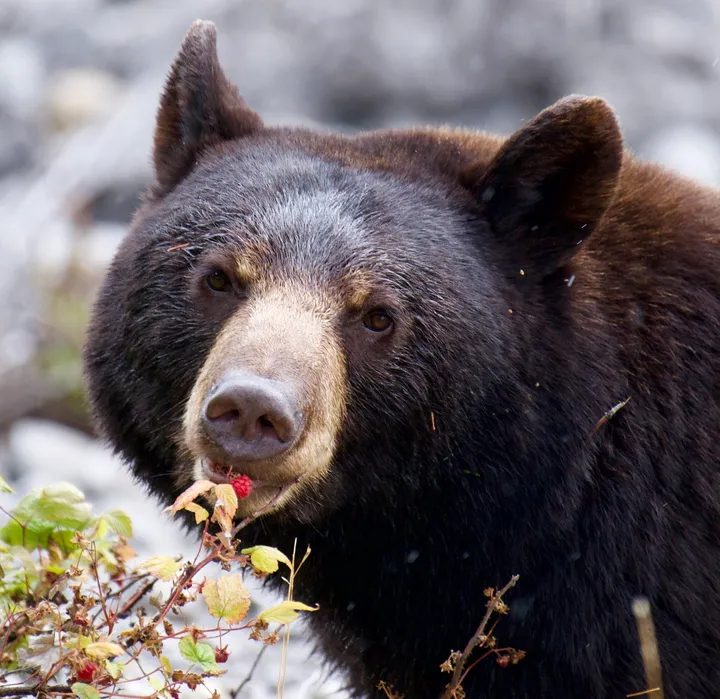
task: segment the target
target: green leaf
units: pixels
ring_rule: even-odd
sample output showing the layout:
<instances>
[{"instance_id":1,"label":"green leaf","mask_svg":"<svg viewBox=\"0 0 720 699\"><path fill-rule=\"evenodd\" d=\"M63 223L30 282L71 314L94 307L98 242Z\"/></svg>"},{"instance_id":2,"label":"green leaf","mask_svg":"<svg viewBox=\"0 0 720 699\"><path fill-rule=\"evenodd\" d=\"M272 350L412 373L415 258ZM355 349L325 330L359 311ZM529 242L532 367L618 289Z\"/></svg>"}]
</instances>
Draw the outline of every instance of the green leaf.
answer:
<instances>
[{"instance_id":1,"label":"green leaf","mask_svg":"<svg viewBox=\"0 0 720 699\"><path fill-rule=\"evenodd\" d=\"M88 684L77 682L72 685L71 689L74 694L81 699L101 699L101 696L98 690Z\"/></svg>"},{"instance_id":2,"label":"green leaf","mask_svg":"<svg viewBox=\"0 0 720 699\"><path fill-rule=\"evenodd\" d=\"M317 611L318 607L311 607L298 601L290 600L286 600L260 613L257 618L269 623L274 622L281 624L287 624L298 618L298 611Z\"/></svg>"},{"instance_id":3,"label":"green leaf","mask_svg":"<svg viewBox=\"0 0 720 699\"><path fill-rule=\"evenodd\" d=\"M252 566L263 573L273 573L277 571L279 567L279 562L286 564L288 568L292 568L291 561L281 552L278 549L267 546L259 545L248 548L242 550L241 553L250 555Z\"/></svg>"},{"instance_id":4,"label":"green leaf","mask_svg":"<svg viewBox=\"0 0 720 699\"><path fill-rule=\"evenodd\" d=\"M11 546L21 547L29 551L37 549L48 549L51 535L57 540L61 533L56 524L37 519L28 521L22 525L17 521L12 519L0 531L0 538ZM74 536L75 530L66 530L70 536Z\"/></svg>"},{"instance_id":5,"label":"green leaf","mask_svg":"<svg viewBox=\"0 0 720 699\"><path fill-rule=\"evenodd\" d=\"M241 573L221 577L217 580L210 579L205 582L202 593L211 615L224 620L230 624L235 624L245 618L250 606L250 594L244 585Z\"/></svg>"},{"instance_id":6,"label":"green leaf","mask_svg":"<svg viewBox=\"0 0 720 699\"><path fill-rule=\"evenodd\" d=\"M14 491L13 489L6 481L1 475L0 478L0 493L13 493Z\"/></svg>"},{"instance_id":7,"label":"green leaf","mask_svg":"<svg viewBox=\"0 0 720 699\"><path fill-rule=\"evenodd\" d=\"M43 495L46 499L69 504L77 504L85 501L85 495L75 486L66 482L60 482L43 487L41 491Z\"/></svg>"},{"instance_id":8,"label":"green leaf","mask_svg":"<svg viewBox=\"0 0 720 699\"><path fill-rule=\"evenodd\" d=\"M125 513L119 510L116 510L103 514L100 519L106 523L110 529L119 535L130 539L133 535L132 521L129 516Z\"/></svg>"},{"instance_id":9,"label":"green leaf","mask_svg":"<svg viewBox=\"0 0 720 699\"><path fill-rule=\"evenodd\" d=\"M45 525L51 524L64 529L83 530L90 520L90 505L85 502L82 492L70 484L58 483L33 492L22 498L13 512L15 518L25 524L35 523Z\"/></svg>"},{"instance_id":10,"label":"green leaf","mask_svg":"<svg viewBox=\"0 0 720 699\"><path fill-rule=\"evenodd\" d=\"M185 637L179 643L179 649L182 657L192 663L196 663L200 665L203 671L210 672L220 669L215 660L215 653L213 648L207 643L195 643L191 637Z\"/></svg>"}]
</instances>

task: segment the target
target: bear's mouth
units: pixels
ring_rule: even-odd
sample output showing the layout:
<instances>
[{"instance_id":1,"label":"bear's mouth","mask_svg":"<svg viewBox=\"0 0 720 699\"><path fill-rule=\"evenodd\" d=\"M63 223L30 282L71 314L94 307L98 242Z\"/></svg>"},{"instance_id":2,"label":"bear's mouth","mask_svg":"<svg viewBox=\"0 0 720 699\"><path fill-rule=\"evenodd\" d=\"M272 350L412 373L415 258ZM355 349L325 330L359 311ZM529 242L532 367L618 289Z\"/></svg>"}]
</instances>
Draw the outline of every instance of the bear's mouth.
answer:
<instances>
[{"instance_id":1,"label":"bear's mouth","mask_svg":"<svg viewBox=\"0 0 720 699\"><path fill-rule=\"evenodd\" d=\"M289 491L294 490L298 479L288 482L276 482L254 477L245 466L240 464L226 465L206 457L196 458L193 469L193 481L208 480L214 483L233 485L233 489L239 495L236 519L241 519L256 514L265 513L274 510L284 502ZM251 483L251 487L246 494L242 494L232 483L238 479L245 479Z\"/></svg>"},{"instance_id":2,"label":"bear's mouth","mask_svg":"<svg viewBox=\"0 0 720 699\"><path fill-rule=\"evenodd\" d=\"M270 488L281 489L283 485L274 484L267 481L255 478L241 468L231 466L225 466L217 462L205 458L200 460L200 467L206 479L219 484L230 484L235 478L245 476L249 478L252 483L253 490L260 488Z\"/></svg>"}]
</instances>

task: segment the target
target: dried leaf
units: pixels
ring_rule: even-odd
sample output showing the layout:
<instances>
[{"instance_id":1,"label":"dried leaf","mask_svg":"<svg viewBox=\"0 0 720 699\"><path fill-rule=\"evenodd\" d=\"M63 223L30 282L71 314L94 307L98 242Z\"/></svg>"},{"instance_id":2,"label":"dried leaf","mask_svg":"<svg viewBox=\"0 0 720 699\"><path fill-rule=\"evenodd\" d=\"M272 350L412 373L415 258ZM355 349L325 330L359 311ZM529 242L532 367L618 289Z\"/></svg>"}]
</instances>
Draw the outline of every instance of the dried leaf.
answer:
<instances>
[{"instance_id":1,"label":"dried leaf","mask_svg":"<svg viewBox=\"0 0 720 699\"><path fill-rule=\"evenodd\" d=\"M213 520L217 522L225 532L229 532L232 527L232 522L236 514L238 503L237 496L230 484L219 484L215 486L216 502L213 515Z\"/></svg>"},{"instance_id":2,"label":"dried leaf","mask_svg":"<svg viewBox=\"0 0 720 699\"><path fill-rule=\"evenodd\" d=\"M205 508L194 502L192 502L185 506L184 509L191 512L195 515L195 521L198 525L209 518L210 514Z\"/></svg>"},{"instance_id":3,"label":"dried leaf","mask_svg":"<svg viewBox=\"0 0 720 699\"><path fill-rule=\"evenodd\" d=\"M191 486L178 496L172 506L165 508L164 512L169 510L173 516L174 515L196 499L198 497L213 488L215 484L208 480L200 480L194 482Z\"/></svg>"},{"instance_id":4,"label":"dried leaf","mask_svg":"<svg viewBox=\"0 0 720 699\"><path fill-rule=\"evenodd\" d=\"M95 642L90 644L85 648L85 652L92 660L103 660L112 657L118 656L124 653L123 647L116 643L108 642Z\"/></svg>"}]
</instances>

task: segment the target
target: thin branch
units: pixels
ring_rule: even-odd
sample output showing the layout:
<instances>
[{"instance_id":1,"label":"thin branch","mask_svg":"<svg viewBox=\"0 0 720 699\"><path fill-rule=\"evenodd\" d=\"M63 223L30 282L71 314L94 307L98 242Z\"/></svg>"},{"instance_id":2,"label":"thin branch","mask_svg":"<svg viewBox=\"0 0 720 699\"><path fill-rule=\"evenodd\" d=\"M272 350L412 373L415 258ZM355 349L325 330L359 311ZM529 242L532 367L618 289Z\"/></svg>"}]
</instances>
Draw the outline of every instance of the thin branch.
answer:
<instances>
[{"instance_id":1,"label":"thin branch","mask_svg":"<svg viewBox=\"0 0 720 699\"><path fill-rule=\"evenodd\" d=\"M236 689L229 692L230 699L235 699L239 696L241 691L250 683L263 655L269 646L267 645L263 645L248 673Z\"/></svg>"},{"instance_id":2,"label":"thin branch","mask_svg":"<svg viewBox=\"0 0 720 699\"><path fill-rule=\"evenodd\" d=\"M91 560L91 569L97 585L99 599L102 611L105 618L105 625L107 625L109 632L112 632L114 624L109 614L106 603L102 584L100 579L99 566L95 542L91 542L89 552Z\"/></svg>"},{"instance_id":3,"label":"thin branch","mask_svg":"<svg viewBox=\"0 0 720 699\"><path fill-rule=\"evenodd\" d=\"M38 696L38 692L42 687L42 683L32 683L34 684L13 685L0 687L0 697L11 697ZM72 694L72 690L69 685L55 685L43 688L43 692L49 694L53 693L58 694Z\"/></svg>"},{"instance_id":4,"label":"thin branch","mask_svg":"<svg viewBox=\"0 0 720 699\"><path fill-rule=\"evenodd\" d=\"M451 699L458 688L463 677L463 673L468 660L475 647L482 646L487 640L486 628L494 611L502 600L503 596L513 587L514 587L519 579L519 575L513 575L508 583L498 592L494 594L488 602L486 612L482 620L475 633L468 642L460 657L455 661L453 676L451 681L443 694L441 699Z\"/></svg>"},{"instance_id":5,"label":"thin branch","mask_svg":"<svg viewBox=\"0 0 720 699\"><path fill-rule=\"evenodd\" d=\"M131 596L116 613L116 616L120 619L122 619L131 612L135 605L139 603L143 598L143 597L149 593L157 582L157 578L153 578Z\"/></svg>"}]
</instances>

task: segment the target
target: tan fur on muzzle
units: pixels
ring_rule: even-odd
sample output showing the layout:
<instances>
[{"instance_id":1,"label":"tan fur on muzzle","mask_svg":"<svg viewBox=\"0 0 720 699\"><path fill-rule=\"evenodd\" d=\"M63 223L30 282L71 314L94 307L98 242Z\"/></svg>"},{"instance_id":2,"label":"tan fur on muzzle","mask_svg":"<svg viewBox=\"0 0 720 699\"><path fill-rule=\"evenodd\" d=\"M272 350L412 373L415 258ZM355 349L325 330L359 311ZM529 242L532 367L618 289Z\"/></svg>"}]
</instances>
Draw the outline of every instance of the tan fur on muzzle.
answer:
<instances>
[{"instance_id":1,"label":"tan fur on muzzle","mask_svg":"<svg viewBox=\"0 0 720 699\"><path fill-rule=\"evenodd\" d=\"M258 289L227 322L211 350L189 397L184 418L183 446L194 465L188 465L177 477L178 486L186 487L194 480L205 477L202 464L208 445L201 429L202 414L209 391L230 371L243 371L290 384L298 398L305 420L303 432L290 450L273 459L233 464L233 471L279 486L256 490L240 504L238 515L244 516L266 505L277 493L279 487L300 479L299 485L289 489L276 506L284 505L299 487L313 486L322 481L330 468L345 410L346 398L346 374L344 358L340 344L334 333L332 320L337 311L330 300L296 284L284 284L268 289Z\"/></svg>"}]
</instances>

